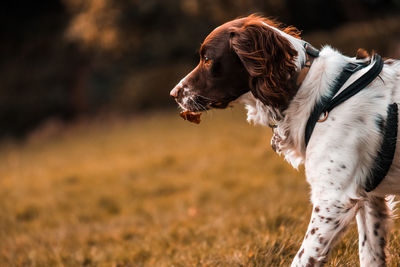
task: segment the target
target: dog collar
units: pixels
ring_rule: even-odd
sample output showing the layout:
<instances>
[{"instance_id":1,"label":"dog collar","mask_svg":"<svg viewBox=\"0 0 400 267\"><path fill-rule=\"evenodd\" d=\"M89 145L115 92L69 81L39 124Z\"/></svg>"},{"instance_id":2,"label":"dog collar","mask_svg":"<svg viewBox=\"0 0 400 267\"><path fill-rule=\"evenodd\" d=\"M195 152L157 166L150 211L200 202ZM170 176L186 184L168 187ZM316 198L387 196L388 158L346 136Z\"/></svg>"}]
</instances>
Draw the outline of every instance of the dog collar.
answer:
<instances>
[{"instance_id":1,"label":"dog collar","mask_svg":"<svg viewBox=\"0 0 400 267\"><path fill-rule=\"evenodd\" d=\"M303 65L302 68L299 73L296 80L296 86L300 87L308 73L314 60L319 56L320 51L308 43L306 42L305 41L304 46L306 53L306 61Z\"/></svg>"},{"instance_id":2,"label":"dog collar","mask_svg":"<svg viewBox=\"0 0 400 267\"><path fill-rule=\"evenodd\" d=\"M302 66L302 67L300 71L297 75L296 82L296 86L299 88L303 82L309 71L313 62L319 55L320 51L307 42L304 42L304 48L306 52L306 61ZM277 127L277 123L273 123L269 122L268 125L273 131Z\"/></svg>"}]
</instances>

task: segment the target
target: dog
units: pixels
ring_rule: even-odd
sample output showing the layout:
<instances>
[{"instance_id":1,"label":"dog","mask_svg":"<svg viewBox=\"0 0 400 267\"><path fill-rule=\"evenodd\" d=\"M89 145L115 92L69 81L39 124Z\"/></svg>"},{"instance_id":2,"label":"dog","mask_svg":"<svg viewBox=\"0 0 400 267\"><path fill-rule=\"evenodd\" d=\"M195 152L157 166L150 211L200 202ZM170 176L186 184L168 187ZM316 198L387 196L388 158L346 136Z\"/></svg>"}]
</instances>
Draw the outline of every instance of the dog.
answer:
<instances>
[{"instance_id":1,"label":"dog","mask_svg":"<svg viewBox=\"0 0 400 267\"><path fill-rule=\"evenodd\" d=\"M245 104L248 122L273 127L272 147L297 169L300 164L305 164L306 178L311 187L311 198L313 209L308 228L301 246L292 262L292 266L321 266L326 263L330 251L355 216L359 234L359 254L361 266L386 266L386 242L395 203L392 198L400 193L400 151L397 136L397 113L390 117L396 122L391 124L388 108L400 102L400 60L385 59L377 76L360 91L317 119L308 143L305 139L305 132L315 107L328 96L343 70L350 64L363 67L355 70L336 95L365 75L378 60L376 55L370 55L364 50L359 50L356 57L348 57L329 46L325 46L319 51L300 38L300 32L295 27L282 27L279 23L257 15L252 15L230 21L218 27L207 36L200 48L200 63L171 90L170 94L184 111L201 112L213 108L225 108L233 103L240 102ZM375 164L384 156L386 149L393 151L386 172L382 171L383 167ZM377 169L378 184L370 190L366 190L373 169ZM385 143L385 130L388 135L392 134L392 143Z\"/></svg>"}]
</instances>

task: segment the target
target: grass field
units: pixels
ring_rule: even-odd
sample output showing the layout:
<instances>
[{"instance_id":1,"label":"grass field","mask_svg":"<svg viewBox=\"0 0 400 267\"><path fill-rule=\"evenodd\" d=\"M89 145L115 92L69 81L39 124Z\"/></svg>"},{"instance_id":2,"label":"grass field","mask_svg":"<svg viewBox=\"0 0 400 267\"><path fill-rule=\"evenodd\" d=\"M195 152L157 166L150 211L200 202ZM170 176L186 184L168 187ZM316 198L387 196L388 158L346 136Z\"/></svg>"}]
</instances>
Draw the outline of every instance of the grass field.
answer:
<instances>
[{"instance_id":1,"label":"grass field","mask_svg":"<svg viewBox=\"0 0 400 267\"><path fill-rule=\"evenodd\" d=\"M201 125L194 125L180 119L176 113L154 114L136 118L115 120L98 120L66 127L62 126L36 132L23 143L2 142L0 152L0 266L288 266L300 245L310 216L309 190L302 171L296 172L281 158L274 154L269 146L270 130L247 125L243 111L238 110L214 111L204 115ZM354 225L336 248L329 262L328 266L358 266L357 237ZM397 222L390 238L390 266L397 266L400 261L400 228Z\"/></svg>"}]
</instances>

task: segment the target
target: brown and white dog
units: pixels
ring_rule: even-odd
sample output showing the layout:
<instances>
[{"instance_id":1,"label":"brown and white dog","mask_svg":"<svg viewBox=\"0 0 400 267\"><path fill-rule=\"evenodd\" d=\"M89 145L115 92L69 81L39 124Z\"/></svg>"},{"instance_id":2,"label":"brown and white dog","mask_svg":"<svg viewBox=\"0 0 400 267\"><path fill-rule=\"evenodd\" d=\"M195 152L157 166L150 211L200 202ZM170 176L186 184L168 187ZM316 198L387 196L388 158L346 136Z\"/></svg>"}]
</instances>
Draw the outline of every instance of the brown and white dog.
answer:
<instances>
[{"instance_id":1,"label":"brown and white dog","mask_svg":"<svg viewBox=\"0 0 400 267\"><path fill-rule=\"evenodd\" d=\"M248 111L248 122L274 127L273 148L296 168L301 164L305 164L307 181L311 185L313 210L308 229L300 249L293 261L292 266L322 266L326 261L331 248L355 216L359 233L359 253L361 266L386 266L385 246L393 204L391 195L400 194L400 149L396 150L392 164L386 176L376 189L371 192L366 192L364 185L380 149L383 137L382 130L387 121L387 108L389 104L400 102L400 61L387 59L379 76L360 92L332 110L324 122L317 123L307 147L305 143L305 128L309 117L314 107L329 91L344 67L350 62L357 63L375 60L362 50L356 58L347 57L328 46L322 48L318 57L309 56L297 30L292 27L284 28L273 21L253 15L228 22L217 28L206 38L200 49L200 62L196 68L180 81L170 93L184 111L202 111L212 108L226 108L232 101L237 100L245 104ZM354 73L343 86L344 88L369 70L369 66Z\"/></svg>"}]
</instances>

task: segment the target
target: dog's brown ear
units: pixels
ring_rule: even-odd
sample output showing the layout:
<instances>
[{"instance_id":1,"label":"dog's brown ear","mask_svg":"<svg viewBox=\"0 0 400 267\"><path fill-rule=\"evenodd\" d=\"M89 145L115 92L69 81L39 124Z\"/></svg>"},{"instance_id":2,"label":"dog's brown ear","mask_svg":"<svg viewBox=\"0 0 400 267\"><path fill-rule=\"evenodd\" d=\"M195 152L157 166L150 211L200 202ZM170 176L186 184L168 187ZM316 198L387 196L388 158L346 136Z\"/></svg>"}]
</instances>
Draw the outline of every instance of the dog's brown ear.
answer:
<instances>
[{"instance_id":1,"label":"dog's brown ear","mask_svg":"<svg viewBox=\"0 0 400 267\"><path fill-rule=\"evenodd\" d=\"M238 56L249 74L250 78L250 88L254 96L267 105L279 108L286 108L290 100L295 95L293 77L296 71L296 66L294 60L297 55L297 51L292 48L288 40L275 30L269 27L259 20L253 20L246 23L241 27L230 29L230 43L232 48Z\"/></svg>"}]
</instances>

